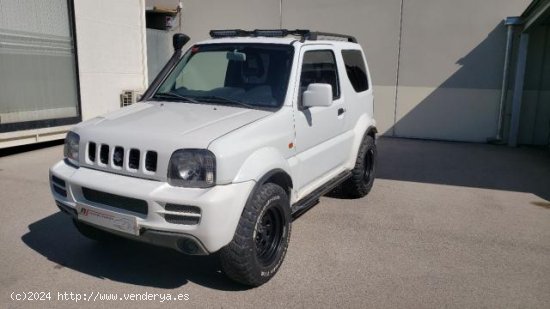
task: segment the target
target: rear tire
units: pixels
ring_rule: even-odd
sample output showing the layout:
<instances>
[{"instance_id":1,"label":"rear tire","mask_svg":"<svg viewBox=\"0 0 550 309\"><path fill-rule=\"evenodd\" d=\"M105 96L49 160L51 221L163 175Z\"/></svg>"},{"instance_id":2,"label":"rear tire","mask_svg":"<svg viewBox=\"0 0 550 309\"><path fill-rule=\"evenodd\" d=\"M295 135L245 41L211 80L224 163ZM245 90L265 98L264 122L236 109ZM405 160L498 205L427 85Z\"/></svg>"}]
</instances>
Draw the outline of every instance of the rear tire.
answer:
<instances>
[{"instance_id":1,"label":"rear tire","mask_svg":"<svg viewBox=\"0 0 550 309\"><path fill-rule=\"evenodd\" d=\"M287 193L279 185L268 183L261 186L248 201L244 209L232 242L220 250L220 260L223 271L230 279L249 286L258 286L267 282L275 275L283 261L288 247L291 229L290 203Z\"/></svg>"},{"instance_id":2,"label":"rear tire","mask_svg":"<svg viewBox=\"0 0 550 309\"><path fill-rule=\"evenodd\" d=\"M94 227L88 224L82 222L76 219L73 219L73 224L82 235L92 240L99 242L106 243L110 243L122 239L115 235Z\"/></svg>"},{"instance_id":3,"label":"rear tire","mask_svg":"<svg viewBox=\"0 0 550 309\"><path fill-rule=\"evenodd\" d=\"M352 171L352 177L344 182L341 187L344 194L351 198L361 198L367 195L372 188L374 182L376 171L376 166L377 150L373 136L367 135L364 138L357 155L355 167Z\"/></svg>"}]
</instances>

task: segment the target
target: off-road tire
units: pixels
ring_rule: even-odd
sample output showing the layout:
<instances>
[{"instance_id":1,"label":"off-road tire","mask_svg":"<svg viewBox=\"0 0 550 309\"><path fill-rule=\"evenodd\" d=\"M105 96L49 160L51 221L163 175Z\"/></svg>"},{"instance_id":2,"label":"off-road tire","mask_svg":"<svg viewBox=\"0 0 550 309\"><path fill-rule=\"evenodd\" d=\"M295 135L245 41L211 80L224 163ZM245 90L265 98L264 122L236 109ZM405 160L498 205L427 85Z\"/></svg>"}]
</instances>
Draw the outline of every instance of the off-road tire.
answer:
<instances>
[{"instance_id":1,"label":"off-road tire","mask_svg":"<svg viewBox=\"0 0 550 309\"><path fill-rule=\"evenodd\" d=\"M92 240L103 243L111 243L123 239L116 235L107 232L97 228L93 226L82 222L76 219L73 219L73 223L77 230L84 236Z\"/></svg>"},{"instance_id":2,"label":"off-road tire","mask_svg":"<svg viewBox=\"0 0 550 309\"><path fill-rule=\"evenodd\" d=\"M341 185L344 195L350 198L360 198L366 196L370 191L374 182L376 171L376 165L377 151L375 142L373 137L369 135L366 135L363 140L358 152L355 165L352 171L352 176Z\"/></svg>"},{"instance_id":3,"label":"off-road tire","mask_svg":"<svg viewBox=\"0 0 550 309\"><path fill-rule=\"evenodd\" d=\"M291 218L288 194L279 186L272 183L265 183L249 199L243 211L232 241L228 245L221 249L219 255L222 269L229 278L244 285L255 286L262 285L273 277L280 267L287 251L291 230Z\"/></svg>"}]
</instances>

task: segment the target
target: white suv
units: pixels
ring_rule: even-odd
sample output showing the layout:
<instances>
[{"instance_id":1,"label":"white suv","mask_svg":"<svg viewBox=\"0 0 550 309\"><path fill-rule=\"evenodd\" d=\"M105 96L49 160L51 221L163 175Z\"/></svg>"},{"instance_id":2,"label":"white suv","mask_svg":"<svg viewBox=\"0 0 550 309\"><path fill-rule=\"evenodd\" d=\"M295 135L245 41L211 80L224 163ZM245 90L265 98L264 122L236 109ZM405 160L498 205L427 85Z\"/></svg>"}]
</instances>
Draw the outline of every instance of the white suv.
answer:
<instances>
[{"instance_id":1,"label":"white suv","mask_svg":"<svg viewBox=\"0 0 550 309\"><path fill-rule=\"evenodd\" d=\"M292 220L317 203L320 197L338 186L342 192L352 197L364 197L370 190L374 182L376 153L372 84L362 48L353 37L305 30L215 30L210 32L212 39L194 45L184 54L181 47L190 39L181 33L174 36L175 53L144 95L141 102L79 124L68 133L65 142L65 158L50 169L51 189L57 205L64 212L71 215L78 231L91 239L106 241L116 239L115 235L173 248L187 254L202 255L219 252L223 271L232 279L247 285L258 286L268 281L278 270L284 258L289 241Z\"/></svg>"}]
</instances>

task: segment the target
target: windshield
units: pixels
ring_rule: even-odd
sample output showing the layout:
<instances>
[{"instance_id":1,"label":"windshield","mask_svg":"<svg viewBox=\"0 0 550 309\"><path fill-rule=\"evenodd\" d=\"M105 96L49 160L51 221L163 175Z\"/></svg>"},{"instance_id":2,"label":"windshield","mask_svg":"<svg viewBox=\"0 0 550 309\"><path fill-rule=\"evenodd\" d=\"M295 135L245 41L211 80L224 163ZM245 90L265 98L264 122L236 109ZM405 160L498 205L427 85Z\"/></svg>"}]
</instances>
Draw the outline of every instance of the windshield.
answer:
<instances>
[{"instance_id":1,"label":"windshield","mask_svg":"<svg viewBox=\"0 0 550 309\"><path fill-rule=\"evenodd\" d=\"M264 44L213 44L194 46L189 50L161 85L152 99L188 102L196 103L200 102L240 106L250 108L273 108L280 107L285 99L294 50L292 46L286 45Z\"/></svg>"}]
</instances>

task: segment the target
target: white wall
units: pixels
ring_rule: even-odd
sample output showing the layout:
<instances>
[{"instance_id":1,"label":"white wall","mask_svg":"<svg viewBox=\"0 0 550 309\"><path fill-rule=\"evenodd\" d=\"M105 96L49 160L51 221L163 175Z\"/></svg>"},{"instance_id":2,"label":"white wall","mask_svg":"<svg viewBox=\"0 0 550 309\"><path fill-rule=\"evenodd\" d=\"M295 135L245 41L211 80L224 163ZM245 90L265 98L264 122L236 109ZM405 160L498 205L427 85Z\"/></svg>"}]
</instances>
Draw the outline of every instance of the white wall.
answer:
<instances>
[{"instance_id":1,"label":"white wall","mask_svg":"<svg viewBox=\"0 0 550 309\"><path fill-rule=\"evenodd\" d=\"M103 0L74 0L81 97L83 121L91 118L120 108L120 101L119 96L122 90L144 90L147 85L147 73L145 29L145 5L144 0L119 0L115 1Z\"/></svg>"},{"instance_id":2,"label":"white wall","mask_svg":"<svg viewBox=\"0 0 550 309\"><path fill-rule=\"evenodd\" d=\"M503 23L505 17L520 14L529 5L530 0L459 0L405 0L403 10L403 29L401 39L398 94L396 103L396 116L393 131L395 136L459 141L484 142L496 136L506 37L506 28Z\"/></svg>"},{"instance_id":3,"label":"white wall","mask_svg":"<svg viewBox=\"0 0 550 309\"><path fill-rule=\"evenodd\" d=\"M183 0L182 25L182 31L191 37L190 44L203 40L209 39L209 31L213 29L233 29L237 28L246 29L266 29L279 28L280 24L280 0L234 0L230 1L222 0Z\"/></svg>"}]
</instances>

